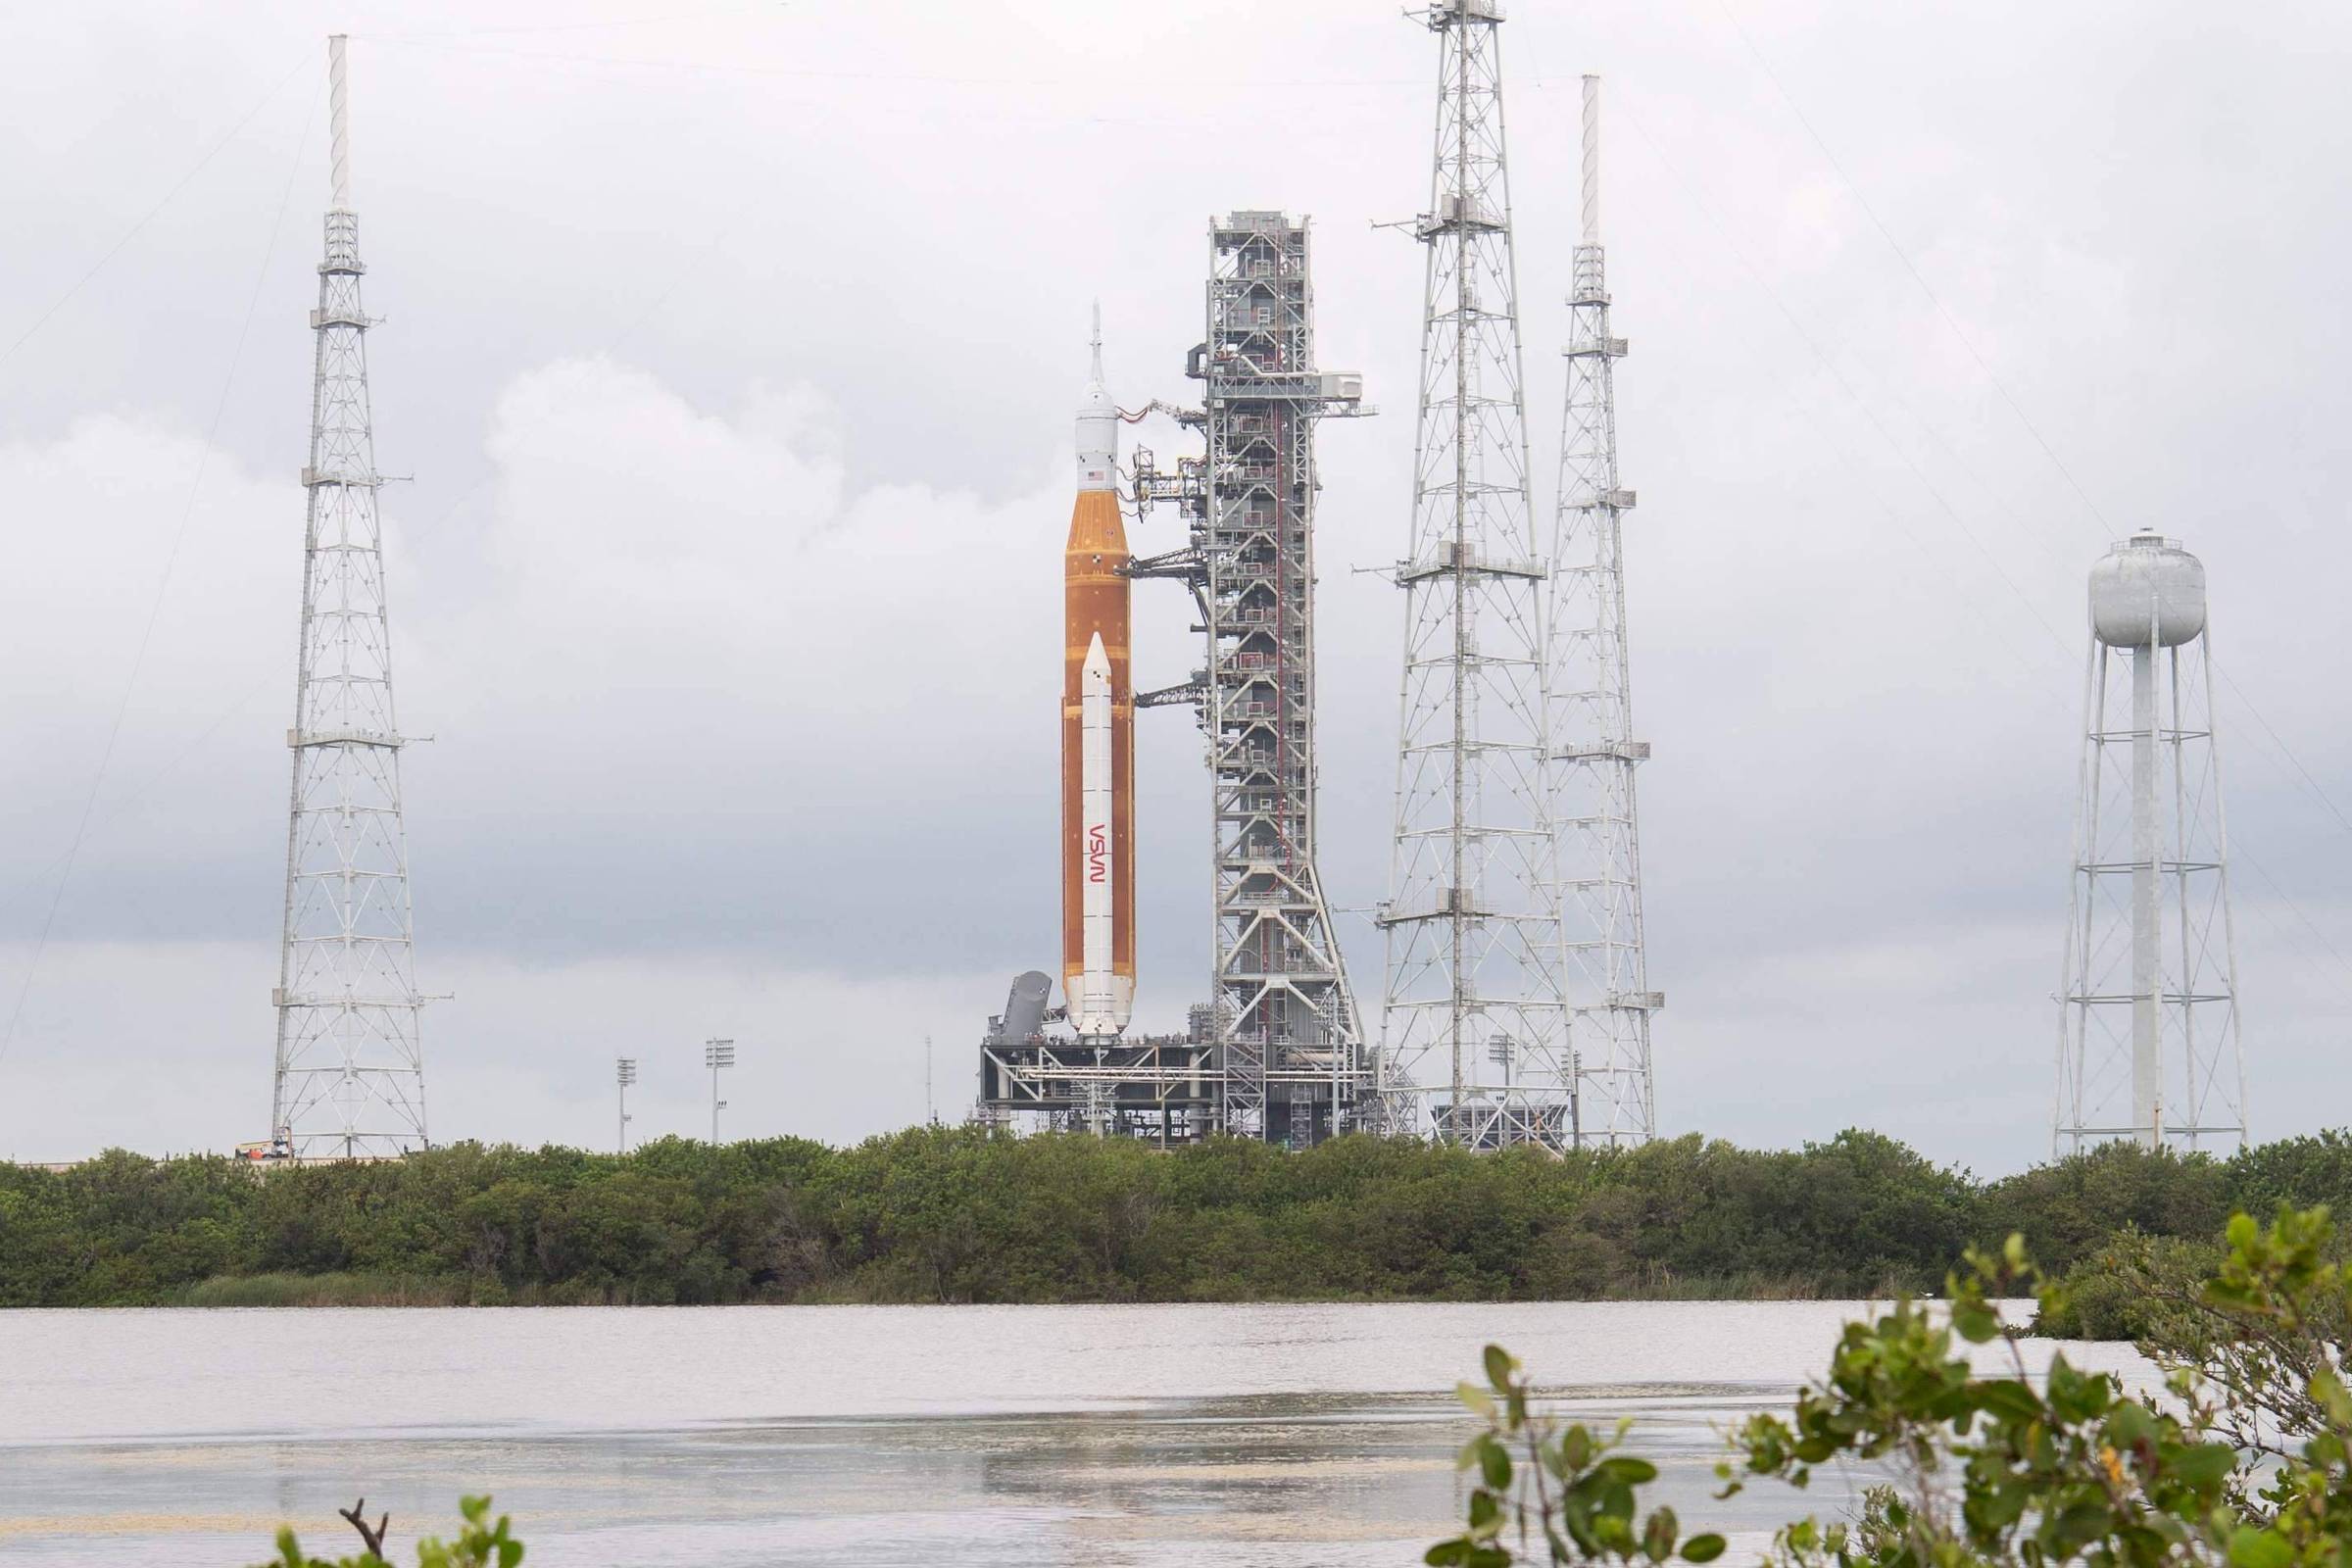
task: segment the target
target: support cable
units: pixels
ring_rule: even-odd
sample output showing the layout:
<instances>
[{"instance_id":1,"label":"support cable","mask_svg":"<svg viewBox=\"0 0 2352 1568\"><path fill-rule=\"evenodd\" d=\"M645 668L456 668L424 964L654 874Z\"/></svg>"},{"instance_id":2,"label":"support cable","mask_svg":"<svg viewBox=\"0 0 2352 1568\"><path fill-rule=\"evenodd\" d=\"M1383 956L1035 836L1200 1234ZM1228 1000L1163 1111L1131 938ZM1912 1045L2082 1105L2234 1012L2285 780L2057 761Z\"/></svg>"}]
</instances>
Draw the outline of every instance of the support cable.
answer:
<instances>
[{"instance_id":1,"label":"support cable","mask_svg":"<svg viewBox=\"0 0 2352 1568\"><path fill-rule=\"evenodd\" d=\"M216 439L230 399L271 264L316 116L318 96L314 95L254 283L226 371L198 457L198 463L135 648L132 663L65 858L65 867L51 898L5 1030L0 1032L0 1063L4 1063L13 1043L80 851L151 647L153 637L210 465Z\"/></svg>"},{"instance_id":2,"label":"support cable","mask_svg":"<svg viewBox=\"0 0 2352 1568\"><path fill-rule=\"evenodd\" d=\"M2099 526L2103 538L2111 539L2116 531L2103 513L1978 348L1880 217L1790 94L1726 0L1717 0L1718 7L1762 74L1855 202L1943 321L2021 424L2078 496Z\"/></svg>"},{"instance_id":3,"label":"support cable","mask_svg":"<svg viewBox=\"0 0 2352 1568\"><path fill-rule=\"evenodd\" d=\"M1625 95L1620 91L1616 113L1630 123L1695 210L1716 232L1725 249L1772 300L1781 315L1855 408L1861 412L1888 446L1901 456L1915 477L1976 547L1990 558L1980 539L1962 523L1951 502L1925 472L1896 446L1890 434L1845 377L1832 366L1818 342L1807 332L1778 290L1735 239L1728 228L1647 130L1642 120L1625 106ZM2304 909L2286 894L2260 859L2244 847L2241 833L2233 858L2251 866L2271 890L2321 946L2348 974L2352 974L2352 962L2331 943ZM2014 580L1994 563L1997 573L2063 652L2068 649L2065 642ZM2258 747L2257 753L2277 766L2277 760ZM2244 696L2230 683L2230 690L2244 703Z\"/></svg>"},{"instance_id":4,"label":"support cable","mask_svg":"<svg viewBox=\"0 0 2352 1568\"><path fill-rule=\"evenodd\" d=\"M1867 220L2017 420L2085 507L2104 540L2116 535L2114 525L1984 356L1893 234L1803 111L1726 0L1717 0L1717 6L1761 73ZM2217 668L2224 685L2272 741L2299 780L2339 827L2352 835L2352 819L2319 782L2237 683L2226 665Z\"/></svg>"},{"instance_id":5,"label":"support cable","mask_svg":"<svg viewBox=\"0 0 2352 1568\"><path fill-rule=\"evenodd\" d=\"M13 343L0 352L0 365L4 365L91 281L99 272L204 171L283 89L308 60L307 51L285 74L160 199L98 258L76 282L47 308Z\"/></svg>"}]
</instances>

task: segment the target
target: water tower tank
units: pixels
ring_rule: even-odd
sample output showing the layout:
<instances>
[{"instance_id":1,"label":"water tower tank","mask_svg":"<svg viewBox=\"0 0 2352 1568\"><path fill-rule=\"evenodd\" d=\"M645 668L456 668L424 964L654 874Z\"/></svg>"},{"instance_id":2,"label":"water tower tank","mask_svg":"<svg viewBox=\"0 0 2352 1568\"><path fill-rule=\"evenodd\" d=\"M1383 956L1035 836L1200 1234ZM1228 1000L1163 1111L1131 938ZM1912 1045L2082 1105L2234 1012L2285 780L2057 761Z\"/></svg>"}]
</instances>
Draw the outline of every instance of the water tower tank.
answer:
<instances>
[{"instance_id":1,"label":"water tower tank","mask_svg":"<svg viewBox=\"0 0 2352 1568\"><path fill-rule=\"evenodd\" d=\"M2114 546L2092 568L2089 578L2089 601L2093 632L2100 642L2115 648L2148 646L2152 621L2157 646L2174 647L2189 642L2203 632L2206 622L2205 577L2201 561L2163 536L2145 531Z\"/></svg>"}]
</instances>

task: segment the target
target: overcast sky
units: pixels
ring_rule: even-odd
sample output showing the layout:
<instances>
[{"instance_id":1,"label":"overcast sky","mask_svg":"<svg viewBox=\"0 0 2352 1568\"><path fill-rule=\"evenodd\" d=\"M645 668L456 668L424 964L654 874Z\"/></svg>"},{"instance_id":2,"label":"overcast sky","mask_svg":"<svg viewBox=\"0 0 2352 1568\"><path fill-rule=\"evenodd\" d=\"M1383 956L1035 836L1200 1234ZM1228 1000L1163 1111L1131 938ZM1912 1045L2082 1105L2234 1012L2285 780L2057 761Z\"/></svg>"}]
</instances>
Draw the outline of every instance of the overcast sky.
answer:
<instances>
[{"instance_id":1,"label":"overcast sky","mask_svg":"<svg viewBox=\"0 0 2352 1568\"><path fill-rule=\"evenodd\" d=\"M607 1143L615 1054L642 1058L639 1134L704 1126L701 1040L739 1040L730 1130L851 1139L920 1117L928 1036L943 1115L969 1102L978 1030L1015 971L1054 960L1059 555L1089 298L1101 296L1118 399L1184 398L1212 211L1275 206L1314 216L1322 361L1363 372L1379 417L1322 432L1323 863L1335 899L1360 911L1385 891L1402 596L1371 573L1405 545L1421 253L1384 223L1425 204L1436 43L1373 0L788 4L96 4L0 10L0 1156L228 1147L267 1122L319 210L326 196L323 32L349 27L379 466L388 472L395 645L406 764L420 980L434 1136ZM1539 511L1547 515L1558 441L1580 72L1606 77L1604 220L1618 326L1637 710L1656 758L1642 774L1660 1127L1781 1146L1870 1125L1989 1173L2046 1150L2088 564L2114 536L2152 525L2201 553L2212 580L2254 1129L2267 1137L2352 1121L2352 745L2346 738L2345 532L2352 13L2337 5L1515 2L1503 45ZM1142 1024L1171 1026L1202 992L1207 912L1205 775L1186 712L1141 715ZM1175 682L1195 662L1180 589L1139 584L1139 683ZM1379 945L1348 915L1353 974L1376 1004Z\"/></svg>"}]
</instances>

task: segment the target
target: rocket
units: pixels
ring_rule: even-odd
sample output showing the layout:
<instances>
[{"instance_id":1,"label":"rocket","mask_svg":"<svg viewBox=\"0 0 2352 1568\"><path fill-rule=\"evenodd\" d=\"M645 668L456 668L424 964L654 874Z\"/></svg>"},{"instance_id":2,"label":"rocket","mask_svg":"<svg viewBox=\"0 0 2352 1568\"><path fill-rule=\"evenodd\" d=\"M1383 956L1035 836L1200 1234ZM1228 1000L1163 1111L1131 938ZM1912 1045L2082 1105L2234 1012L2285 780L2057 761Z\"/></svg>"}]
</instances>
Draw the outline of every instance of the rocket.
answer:
<instances>
[{"instance_id":1,"label":"rocket","mask_svg":"<svg viewBox=\"0 0 2352 1568\"><path fill-rule=\"evenodd\" d=\"M1065 653L1061 738L1063 980L1068 1019L1080 1038L1105 1039L1120 1034L1130 1020L1135 980L1134 775L1134 707L1130 668L1131 581L1120 572L1130 560L1116 487L1118 413L1104 386L1099 305L1094 329L1092 378L1076 416L1077 491L1065 552Z\"/></svg>"}]
</instances>

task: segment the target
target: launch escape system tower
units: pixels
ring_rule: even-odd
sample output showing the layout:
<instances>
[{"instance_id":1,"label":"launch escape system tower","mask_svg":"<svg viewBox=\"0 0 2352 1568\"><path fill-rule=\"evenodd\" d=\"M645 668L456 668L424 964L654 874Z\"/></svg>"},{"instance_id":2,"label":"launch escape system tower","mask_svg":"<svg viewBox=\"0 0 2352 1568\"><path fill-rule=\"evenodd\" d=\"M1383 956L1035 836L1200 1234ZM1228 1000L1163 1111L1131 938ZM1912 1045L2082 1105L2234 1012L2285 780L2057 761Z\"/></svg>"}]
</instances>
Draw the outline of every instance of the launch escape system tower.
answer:
<instances>
[{"instance_id":1,"label":"launch escape system tower","mask_svg":"<svg viewBox=\"0 0 2352 1568\"><path fill-rule=\"evenodd\" d=\"M1308 224L1276 212L1244 212L1212 221L1204 340L1191 352L1186 372L1203 385L1200 408L1160 410L1202 436L1204 452L1164 471L1139 450L1131 493L1139 522L1157 505L1175 506L1187 528L1181 548L1125 563L1123 577L1176 579L1192 592L1205 645L1204 664L1181 685L1132 695L1133 707L1191 706L1204 734L1211 784L1211 1000L1194 1006L1183 1036L1106 1036L1051 1004L1051 982L1035 972L1020 976L983 1044L980 1115L1178 1142L1220 1131L1302 1146L1352 1126L1361 1075L1361 1030L1314 856L1316 775L1313 601L1314 423L1361 413L1361 377L1316 369ZM1092 827L1064 816L1065 929L1074 884L1083 900ZM1081 486L1089 457L1091 396L1081 413ZM1073 1033L1045 1032L1058 1010Z\"/></svg>"}]
</instances>

